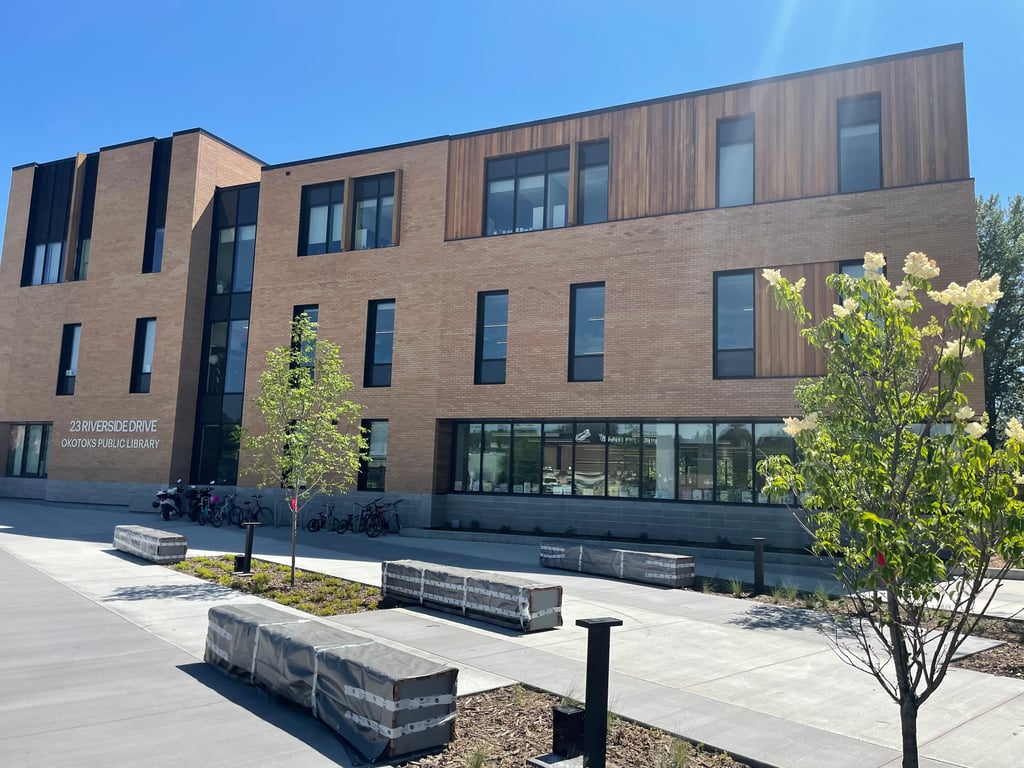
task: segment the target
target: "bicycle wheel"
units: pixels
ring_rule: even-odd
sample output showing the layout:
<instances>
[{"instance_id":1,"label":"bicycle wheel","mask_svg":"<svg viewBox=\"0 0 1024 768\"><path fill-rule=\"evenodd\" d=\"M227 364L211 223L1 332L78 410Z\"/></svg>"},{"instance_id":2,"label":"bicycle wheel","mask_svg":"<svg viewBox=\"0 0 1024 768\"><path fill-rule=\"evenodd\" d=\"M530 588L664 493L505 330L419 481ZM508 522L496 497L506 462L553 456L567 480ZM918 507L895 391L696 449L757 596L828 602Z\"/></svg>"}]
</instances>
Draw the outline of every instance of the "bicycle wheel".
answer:
<instances>
[{"instance_id":1,"label":"bicycle wheel","mask_svg":"<svg viewBox=\"0 0 1024 768\"><path fill-rule=\"evenodd\" d=\"M336 529L339 534L344 533L349 530L353 530L353 523L351 518L344 518L346 519L339 520Z\"/></svg>"},{"instance_id":2,"label":"bicycle wheel","mask_svg":"<svg viewBox=\"0 0 1024 768\"><path fill-rule=\"evenodd\" d=\"M383 530L383 525L382 516L378 514L372 514L366 522L366 529L365 531L368 537L374 538L380 535Z\"/></svg>"},{"instance_id":3,"label":"bicycle wheel","mask_svg":"<svg viewBox=\"0 0 1024 768\"><path fill-rule=\"evenodd\" d=\"M394 533L399 534L401 530L400 519L398 513L395 513L392 518L388 524L388 533L392 532L391 529L391 524L393 521L394 527Z\"/></svg>"},{"instance_id":4,"label":"bicycle wheel","mask_svg":"<svg viewBox=\"0 0 1024 768\"><path fill-rule=\"evenodd\" d=\"M210 521L213 526L220 528L224 520L223 509L217 508L210 512Z\"/></svg>"},{"instance_id":5,"label":"bicycle wheel","mask_svg":"<svg viewBox=\"0 0 1024 768\"><path fill-rule=\"evenodd\" d=\"M311 518L307 523L306 527L308 531L313 532L317 532L321 529L322 523L319 517Z\"/></svg>"},{"instance_id":6,"label":"bicycle wheel","mask_svg":"<svg viewBox=\"0 0 1024 768\"><path fill-rule=\"evenodd\" d=\"M256 513L256 518L261 525L269 525L273 523L273 512L268 506L260 506Z\"/></svg>"},{"instance_id":7,"label":"bicycle wheel","mask_svg":"<svg viewBox=\"0 0 1024 768\"><path fill-rule=\"evenodd\" d=\"M232 503L228 512L227 518L230 525L241 526L242 518L242 514L241 509Z\"/></svg>"},{"instance_id":8,"label":"bicycle wheel","mask_svg":"<svg viewBox=\"0 0 1024 768\"><path fill-rule=\"evenodd\" d=\"M197 521L200 526L204 526L206 522L208 512L205 508L201 508L198 513L197 517Z\"/></svg>"}]
</instances>

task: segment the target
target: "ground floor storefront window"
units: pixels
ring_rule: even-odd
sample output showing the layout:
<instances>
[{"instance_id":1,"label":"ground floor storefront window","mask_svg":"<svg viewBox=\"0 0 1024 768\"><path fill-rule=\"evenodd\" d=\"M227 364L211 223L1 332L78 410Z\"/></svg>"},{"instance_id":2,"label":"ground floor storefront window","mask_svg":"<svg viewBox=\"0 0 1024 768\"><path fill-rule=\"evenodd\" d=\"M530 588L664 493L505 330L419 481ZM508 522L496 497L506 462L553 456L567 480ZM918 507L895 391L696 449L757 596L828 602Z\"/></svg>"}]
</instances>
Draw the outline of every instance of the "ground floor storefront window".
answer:
<instances>
[{"instance_id":1,"label":"ground floor storefront window","mask_svg":"<svg viewBox=\"0 0 1024 768\"><path fill-rule=\"evenodd\" d=\"M781 421L764 422L718 421L699 422L681 421L634 422L565 420L536 422L492 421L465 421L455 422L450 491L467 493L567 495L627 499L652 499L765 504L770 502L759 491L762 482L756 471L757 462L769 455L786 455L795 458L795 441L783 432Z\"/></svg>"},{"instance_id":2,"label":"ground floor storefront window","mask_svg":"<svg viewBox=\"0 0 1024 768\"><path fill-rule=\"evenodd\" d=\"M47 423L23 423L19 424L11 424L6 466L6 475L12 477L22 477L43 478L47 477L47 465L50 439L51 425Z\"/></svg>"}]
</instances>

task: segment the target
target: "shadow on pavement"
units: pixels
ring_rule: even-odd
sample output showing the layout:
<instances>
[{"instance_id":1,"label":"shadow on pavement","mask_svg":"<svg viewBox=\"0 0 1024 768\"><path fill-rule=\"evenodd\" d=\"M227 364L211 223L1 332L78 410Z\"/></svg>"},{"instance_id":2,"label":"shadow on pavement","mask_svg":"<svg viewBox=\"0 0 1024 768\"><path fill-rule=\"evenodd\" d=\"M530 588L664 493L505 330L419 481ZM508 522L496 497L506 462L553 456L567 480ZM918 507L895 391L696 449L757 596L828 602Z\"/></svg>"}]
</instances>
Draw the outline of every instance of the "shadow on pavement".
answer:
<instances>
[{"instance_id":1,"label":"shadow on pavement","mask_svg":"<svg viewBox=\"0 0 1024 768\"><path fill-rule=\"evenodd\" d=\"M317 720L307 711L288 702L279 702L265 692L243 681L232 679L203 663L198 662L178 666L179 669L221 696L275 727L285 732L345 768L368 764L353 757L336 734Z\"/></svg>"},{"instance_id":2,"label":"shadow on pavement","mask_svg":"<svg viewBox=\"0 0 1024 768\"><path fill-rule=\"evenodd\" d=\"M141 585L126 587L118 587L101 599L105 602L110 601L139 601L155 599L182 599L196 601L219 601L237 597L240 593L229 588L209 583L197 583L195 584L161 584Z\"/></svg>"},{"instance_id":3,"label":"shadow on pavement","mask_svg":"<svg viewBox=\"0 0 1024 768\"><path fill-rule=\"evenodd\" d=\"M754 630L763 629L789 629L793 630L820 629L823 625L831 623L828 616L816 611L758 603L755 603L751 608L742 614L729 619L727 623L741 628Z\"/></svg>"}]
</instances>

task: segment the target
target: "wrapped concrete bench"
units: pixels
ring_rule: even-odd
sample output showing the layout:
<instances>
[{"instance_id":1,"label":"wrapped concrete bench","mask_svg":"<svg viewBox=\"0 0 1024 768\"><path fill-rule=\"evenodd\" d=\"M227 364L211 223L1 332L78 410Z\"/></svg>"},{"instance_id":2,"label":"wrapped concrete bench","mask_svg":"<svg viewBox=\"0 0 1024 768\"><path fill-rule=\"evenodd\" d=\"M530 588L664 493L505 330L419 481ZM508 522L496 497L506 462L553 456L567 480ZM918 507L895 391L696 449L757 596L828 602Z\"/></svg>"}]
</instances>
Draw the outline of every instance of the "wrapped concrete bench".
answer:
<instances>
[{"instance_id":1,"label":"wrapped concrete bench","mask_svg":"<svg viewBox=\"0 0 1024 768\"><path fill-rule=\"evenodd\" d=\"M546 567L604 576L676 588L692 586L694 582L694 560L693 556L627 550L573 542L547 542L540 545L540 564Z\"/></svg>"},{"instance_id":2,"label":"wrapped concrete bench","mask_svg":"<svg viewBox=\"0 0 1024 768\"><path fill-rule=\"evenodd\" d=\"M458 669L438 664L320 622L262 604L237 604L210 608L205 660L217 669L249 681L290 702L306 708L346 740L368 761L440 748L454 737Z\"/></svg>"},{"instance_id":3,"label":"wrapped concrete bench","mask_svg":"<svg viewBox=\"0 0 1024 768\"><path fill-rule=\"evenodd\" d=\"M173 564L185 559L187 550L187 536L138 525L117 525L114 532L113 545L115 549L161 564Z\"/></svg>"},{"instance_id":4,"label":"wrapped concrete bench","mask_svg":"<svg viewBox=\"0 0 1024 768\"><path fill-rule=\"evenodd\" d=\"M382 594L386 597L457 613L526 632L561 627L562 586L543 584L513 577L410 560L382 562Z\"/></svg>"}]
</instances>

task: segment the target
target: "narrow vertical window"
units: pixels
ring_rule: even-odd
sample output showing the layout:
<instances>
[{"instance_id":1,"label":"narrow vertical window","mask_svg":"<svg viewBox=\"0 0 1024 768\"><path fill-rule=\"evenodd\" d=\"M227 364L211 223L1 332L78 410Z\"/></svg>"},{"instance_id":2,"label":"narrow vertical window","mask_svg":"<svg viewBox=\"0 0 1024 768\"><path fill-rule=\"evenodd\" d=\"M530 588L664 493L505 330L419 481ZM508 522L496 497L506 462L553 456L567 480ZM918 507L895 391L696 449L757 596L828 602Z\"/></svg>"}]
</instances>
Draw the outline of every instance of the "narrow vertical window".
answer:
<instances>
[{"instance_id":1,"label":"narrow vertical window","mask_svg":"<svg viewBox=\"0 0 1024 768\"><path fill-rule=\"evenodd\" d=\"M385 491L386 470L387 462L388 420L363 420L362 425L368 444L368 448L357 481L357 490Z\"/></svg>"},{"instance_id":2,"label":"narrow vertical window","mask_svg":"<svg viewBox=\"0 0 1024 768\"><path fill-rule=\"evenodd\" d=\"M578 209L577 219L579 224L587 224L607 221L608 213L609 146L607 140L579 146Z\"/></svg>"},{"instance_id":3,"label":"narrow vertical window","mask_svg":"<svg viewBox=\"0 0 1024 768\"><path fill-rule=\"evenodd\" d=\"M330 183L304 187L302 191L302 198L298 255L311 255L340 252L342 248L344 182L339 181Z\"/></svg>"},{"instance_id":4,"label":"narrow vertical window","mask_svg":"<svg viewBox=\"0 0 1024 768\"><path fill-rule=\"evenodd\" d=\"M493 292L479 292L478 297L475 384L503 384L506 380L507 328L508 324L508 291L497 291Z\"/></svg>"},{"instance_id":5,"label":"narrow vertical window","mask_svg":"<svg viewBox=\"0 0 1024 768\"><path fill-rule=\"evenodd\" d=\"M48 455L50 440L51 424L47 423L11 424L6 470L7 476L45 478L47 474Z\"/></svg>"},{"instance_id":6,"label":"narrow vertical window","mask_svg":"<svg viewBox=\"0 0 1024 768\"><path fill-rule=\"evenodd\" d=\"M75 384L76 380L81 328L81 324L64 324L63 329L56 394L61 395L73 395L75 391Z\"/></svg>"},{"instance_id":7,"label":"narrow vertical window","mask_svg":"<svg viewBox=\"0 0 1024 768\"><path fill-rule=\"evenodd\" d=\"M714 374L716 378L754 377L755 373L754 359L754 288L753 271L736 273L715 274L715 345Z\"/></svg>"},{"instance_id":8,"label":"narrow vertical window","mask_svg":"<svg viewBox=\"0 0 1024 768\"><path fill-rule=\"evenodd\" d=\"M839 187L841 193L880 189L882 185L881 139L880 122L880 94L870 95L839 100L837 106Z\"/></svg>"},{"instance_id":9,"label":"narrow vertical window","mask_svg":"<svg viewBox=\"0 0 1024 768\"><path fill-rule=\"evenodd\" d=\"M154 143L145 247L142 272L149 273L161 272L162 262L172 146L172 139L161 139Z\"/></svg>"},{"instance_id":10,"label":"narrow vertical window","mask_svg":"<svg viewBox=\"0 0 1024 768\"><path fill-rule=\"evenodd\" d=\"M293 308L293 322L301 316L305 314L314 326L314 333L317 327L319 314L319 306L315 304L310 305L298 305ZM302 366L308 368L312 371L315 365L316 345L315 337L312 341L305 342L301 351Z\"/></svg>"},{"instance_id":11,"label":"narrow vertical window","mask_svg":"<svg viewBox=\"0 0 1024 768\"><path fill-rule=\"evenodd\" d=\"M354 195L352 238L351 249L358 250L387 247L392 245L395 175L390 173L382 175L355 180Z\"/></svg>"},{"instance_id":12,"label":"narrow vertical window","mask_svg":"<svg viewBox=\"0 0 1024 768\"><path fill-rule=\"evenodd\" d=\"M395 300L373 300L369 304L364 379L364 387L391 387L395 312Z\"/></svg>"},{"instance_id":13,"label":"narrow vertical window","mask_svg":"<svg viewBox=\"0 0 1024 768\"><path fill-rule=\"evenodd\" d=\"M726 207L752 204L754 200L754 116L746 116L719 120L717 126L717 207Z\"/></svg>"},{"instance_id":14,"label":"narrow vertical window","mask_svg":"<svg viewBox=\"0 0 1024 768\"><path fill-rule=\"evenodd\" d=\"M130 393L146 393L150 392L156 325L156 318L138 318L136 324L130 389Z\"/></svg>"},{"instance_id":15,"label":"narrow vertical window","mask_svg":"<svg viewBox=\"0 0 1024 768\"><path fill-rule=\"evenodd\" d=\"M570 318L569 381L603 381L605 289L604 283L572 285L570 299Z\"/></svg>"},{"instance_id":16,"label":"narrow vertical window","mask_svg":"<svg viewBox=\"0 0 1024 768\"><path fill-rule=\"evenodd\" d=\"M92 153L87 156L85 163L85 169L82 202L79 218L79 225L73 274L73 280L78 281L87 279L91 244L91 240L98 172L99 158L99 153Z\"/></svg>"},{"instance_id":17,"label":"narrow vertical window","mask_svg":"<svg viewBox=\"0 0 1024 768\"><path fill-rule=\"evenodd\" d=\"M65 242L68 232L75 165L74 157L39 166L34 171L28 230L21 285L28 286L58 283L64 279Z\"/></svg>"}]
</instances>

